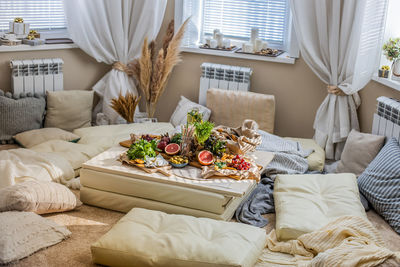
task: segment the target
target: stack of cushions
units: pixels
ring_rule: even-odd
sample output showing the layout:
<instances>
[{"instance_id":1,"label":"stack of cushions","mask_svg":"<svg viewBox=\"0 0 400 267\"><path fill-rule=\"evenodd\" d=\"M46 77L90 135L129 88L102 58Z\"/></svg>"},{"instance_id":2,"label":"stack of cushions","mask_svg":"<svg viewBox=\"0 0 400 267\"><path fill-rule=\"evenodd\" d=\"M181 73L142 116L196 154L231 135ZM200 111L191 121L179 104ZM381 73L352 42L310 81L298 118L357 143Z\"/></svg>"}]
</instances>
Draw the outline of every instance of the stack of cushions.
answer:
<instances>
[{"instance_id":1,"label":"stack of cushions","mask_svg":"<svg viewBox=\"0 0 400 267\"><path fill-rule=\"evenodd\" d=\"M31 212L8 211L10 212L0 212L0 264L6 264L16 260L18 260L28 256L39 250L56 244L69 237L71 233L68 229L38 215Z\"/></svg>"},{"instance_id":2,"label":"stack of cushions","mask_svg":"<svg viewBox=\"0 0 400 267\"><path fill-rule=\"evenodd\" d=\"M266 244L266 233L264 229L242 224L230 222L223 222L205 218L198 218L182 215L171 215L158 211L135 208L129 212L107 233L91 246L93 262L99 264L113 266L192 266L196 267L205 266L222 266L249 267L254 265Z\"/></svg>"},{"instance_id":3,"label":"stack of cushions","mask_svg":"<svg viewBox=\"0 0 400 267\"><path fill-rule=\"evenodd\" d=\"M209 120L211 114L211 110L199 104L193 102L189 100L183 96L181 96L181 98L173 113L170 118L170 122L174 127L182 125L187 123L187 113L192 110L196 109L202 114L203 118L203 120Z\"/></svg>"},{"instance_id":4,"label":"stack of cushions","mask_svg":"<svg viewBox=\"0 0 400 267\"><path fill-rule=\"evenodd\" d=\"M365 133L361 133L355 130L352 130L349 135L346 142L339 162L336 169L336 173L353 173L357 176L361 175L370 163L376 156L381 149L383 145L385 140L385 136L379 136Z\"/></svg>"},{"instance_id":5,"label":"stack of cushions","mask_svg":"<svg viewBox=\"0 0 400 267\"><path fill-rule=\"evenodd\" d=\"M24 93L12 96L9 92L5 93L0 89L0 143L12 143L12 138L15 134L26 131L40 128L44 117L46 102L43 96L35 95L34 97L30 94L25 95Z\"/></svg>"},{"instance_id":6,"label":"stack of cushions","mask_svg":"<svg viewBox=\"0 0 400 267\"><path fill-rule=\"evenodd\" d=\"M47 92L47 112L45 122L45 127L53 127L71 131L78 128L89 127L91 126L92 110L93 105L94 91L72 90L68 90L64 91Z\"/></svg>"},{"instance_id":7,"label":"stack of cushions","mask_svg":"<svg viewBox=\"0 0 400 267\"><path fill-rule=\"evenodd\" d=\"M360 191L368 200L374 208L388 223L396 232L400 234L400 147L398 141L392 137L375 158L358 178L358 183Z\"/></svg>"},{"instance_id":8,"label":"stack of cushions","mask_svg":"<svg viewBox=\"0 0 400 267\"><path fill-rule=\"evenodd\" d=\"M9 211L25 211L34 212L38 214L43 214L47 213L60 212L71 210L82 205L82 204L70 190L64 185L53 182L46 182L33 180L24 182L4 188L0 190L0 212Z\"/></svg>"},{"instance_id":9,"label":"stack of cushions","mask_svg":"<svg viewBox=\"0 0 400 267\"><path fill-rule=\"evenodd\" d=\"M295 239L303 234L311 232L320 228L332 221L342 216L349 215L359 216L366 219L366 214L360 200L355 174L345 173L343 174L316 174L294 175L278 175L274 184L274 197L276 216L276 230L277 238L281 241Z\"/></svg>"},{"instance_id":10,"label":"stack of cushions","mask_svg":"<svg viewBox=\"0 0 400 267\"><path fill-rule=\"evenodd\" d=\"M274 129L275 107L275 99L273 95L269 95L250 92L236 91L232 91L221 89L209 89L207 92L207 107L212 111L210 120L216 123L216 125L222 125L235 128L240 126L244 120L249 119L256 121L260 129L273 134Z\"/></svg>"},{"instance_id":11,"label":"stack of cushions","mask_svg":"<svg viewBox=\"0 0 400 267\"><path fill-rule=\"evenodd\" d=\"M30 148L50 140L60 140L72 142L76 142L79 140L79 136L67 131L57 128L40 128L42 129L37 129L20 133L17 134L13 137L18 144L25 148Z\"/></svg>"}]
</instances>

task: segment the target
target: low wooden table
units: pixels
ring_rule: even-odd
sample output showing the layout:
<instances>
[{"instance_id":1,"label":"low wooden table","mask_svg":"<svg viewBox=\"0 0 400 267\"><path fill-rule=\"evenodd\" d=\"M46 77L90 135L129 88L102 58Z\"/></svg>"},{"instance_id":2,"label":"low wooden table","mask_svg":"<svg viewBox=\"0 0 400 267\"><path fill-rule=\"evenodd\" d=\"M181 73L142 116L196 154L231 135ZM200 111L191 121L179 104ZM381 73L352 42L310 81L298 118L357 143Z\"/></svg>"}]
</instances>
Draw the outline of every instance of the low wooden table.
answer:
<instances>
[{"instance_id":1,"label":"low wooden table","mask_svg":"<svg viewBox=\"0 0 400 267\"><path fill-rule=\"evenodd\" d=\"M257 184L254 180L243 180L239 181L232 179L211 178L205 179L200 176L200 169L188 166L182 169L173 169L173 175L168 176L158 173L150 174L133 166L129 166L118 161L119 155L128 149L119 146L111 148L95 157L84 164L81 170L81 199L84 203L109 209L126 212L135 207L159 210L167 212L226 220L230 220L242 200L247 197Z\"/></svg>"}]
</instances>

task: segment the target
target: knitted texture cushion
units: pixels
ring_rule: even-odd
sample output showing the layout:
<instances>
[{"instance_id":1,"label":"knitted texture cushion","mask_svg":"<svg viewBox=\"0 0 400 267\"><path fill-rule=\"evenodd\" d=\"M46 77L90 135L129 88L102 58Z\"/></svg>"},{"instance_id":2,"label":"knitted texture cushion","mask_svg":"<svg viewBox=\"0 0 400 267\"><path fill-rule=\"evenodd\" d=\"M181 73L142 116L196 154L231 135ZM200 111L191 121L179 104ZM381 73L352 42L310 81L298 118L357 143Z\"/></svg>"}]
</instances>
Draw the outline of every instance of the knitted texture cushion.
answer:
<instances>
[{"instance_id":1,"label":"knitted texture cushion","mask_svg":"<svg viewBox=\"0 0 400 267\"><path fill-rule=\"evenodd\" d=\"M359 190L372 205L377 212L381 215L396 232L400 234L400 146L398 142L395 138L391 138L381 150L372 162L368 166L363 173L359 176L358 181Z\"/></svg>"},{"instance_id":2,"label":"knitted texture cushion","mask_svg":"<svg viewBox=\"0 0 400 267\"><path fill-rule=\"evenodd\" d=\"M0 89L0 143L12 143L12 138L15 134L26 131L41 128L44 116L46 102L43 96L27 94L22 93L19 95L13 95L9 92L5 93Z\"/></svg>"},{"instance_id":3,"label":"knitted texture cushion","mask_svg":"<svg viewBox=\"0 0 400 267\"><path fill-rule=\"evenodd\" d=\"M28 256L41 249L54 245L69 237L71 233L68 229L50 220L44 218L34 213L30 212L9 211L9 212L0 212L0 264L6 264L16 260L18 260Z\"/></svg>"}]
</instances>

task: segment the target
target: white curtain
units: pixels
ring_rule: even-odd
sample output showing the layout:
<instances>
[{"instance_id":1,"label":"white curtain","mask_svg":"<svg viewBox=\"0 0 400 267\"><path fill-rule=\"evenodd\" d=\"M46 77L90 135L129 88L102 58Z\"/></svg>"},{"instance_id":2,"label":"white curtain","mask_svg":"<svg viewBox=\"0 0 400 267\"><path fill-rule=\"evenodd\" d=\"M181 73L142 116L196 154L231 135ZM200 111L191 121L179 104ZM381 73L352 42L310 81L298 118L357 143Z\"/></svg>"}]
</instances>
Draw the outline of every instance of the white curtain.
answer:
<instances>
[{"instance_id":1,"label":"white curtain","mask_svg":"<svg viewBox=\"0 0 400 267\"><path fill-rule=\"evenodd\" d=\"M147 37L150 41L156 38L163 20L167 0L64 0L64 6L68 29L72 39L80 48L99 62L103 62L107 64L112 64L116 62L120 62L126 64L140 55L144 38ZM124 95L128 90L138 95L133 79L124 72L116 69L111 69L93 88L101 98L101 104L102 111L107 117L110 123L116 123L119 116L109 105L112 98L118 97L120 91Z\"/></svg>"},{"instance_id":2,"label":"white curtain","mask_svg":"<svg viewBox=\"0 0 400 267\"><path fill-rule=\"evenodd\" d=\"M328 85L336 86L344 92L346 96L340 96L329 93L317 111L314 124L315 134L314 138L325 150L327 159L340 159L341 152L345 141L351 129L359 129L357 114L356 110L360 104L360 99L357 92L367 84L378 67L387 6L387 0L291 0L291 9L293 17L293 23L302 56L308 65L319 78Z\"/></svg>"}]
</instances>

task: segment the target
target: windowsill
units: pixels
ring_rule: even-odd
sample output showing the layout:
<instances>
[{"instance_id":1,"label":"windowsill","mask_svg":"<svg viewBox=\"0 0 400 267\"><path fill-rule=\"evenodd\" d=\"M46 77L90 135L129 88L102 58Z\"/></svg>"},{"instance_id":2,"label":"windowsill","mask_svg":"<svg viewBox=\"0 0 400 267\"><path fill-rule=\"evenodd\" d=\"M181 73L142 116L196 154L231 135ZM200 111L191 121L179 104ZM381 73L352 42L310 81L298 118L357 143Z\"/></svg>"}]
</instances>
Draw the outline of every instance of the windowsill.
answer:
<instances>
[{"instance_id":1,"label":"windowsill","mask_svg":"<svg viewBox=\"0 0 400 267\"><path fill-rule=\"evenodd\" d=\"M18 45L14 46L9 46L1 45L0 48L0 53L3 52L9 52L28 51L35 51L48 50L52 50L69 49L78 48L77 44L72 43L70 44L45 44L36 46L32 46L25 44Z\"/></svg>"},{"instance_id":2,"label":"windowsill","mask_svg":"<svg viewBox=\"0 0 400 267\"><path fill-rule=\"evenodd\" d=\"M396 81L391 79L392 78L383 78L379 77L376 75L374 75L372 79L377 82L389 87L393 88L395 90L400 91L400 81Z\"/></svg>"},{"instance_id":3,"label":"windowsill","mask_svg":"<svg viewBox=\"0 0 400 267\"><path fill-rule=\"evenodd\" d=\"M196 47L181 47L181 51L183 52L210 55L225 57L237 58L242 59L253 60L264 61L280 63L293 64L295 63L295 58L290 57L288 53L286 52L281 55L277 57L272 57L253 55L243 54L237 53L230 51L222 51L207 49L203 49Z\"/></svg>"}]
</instances>

